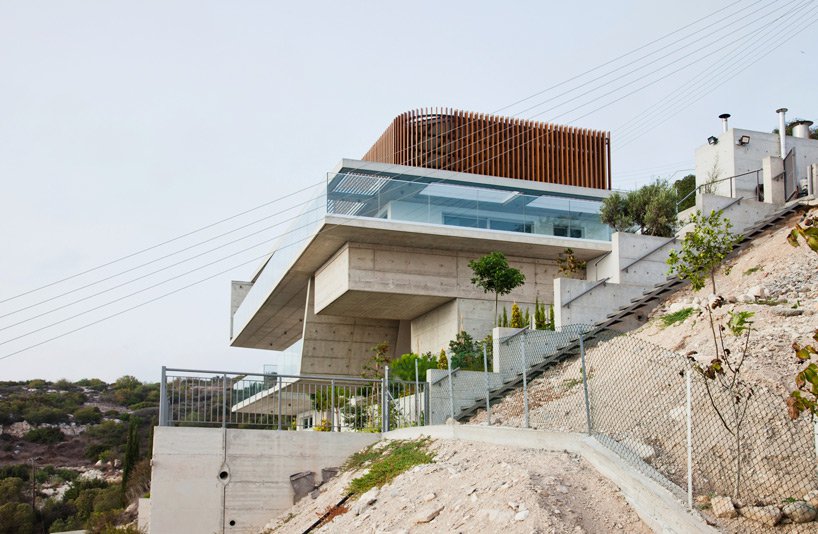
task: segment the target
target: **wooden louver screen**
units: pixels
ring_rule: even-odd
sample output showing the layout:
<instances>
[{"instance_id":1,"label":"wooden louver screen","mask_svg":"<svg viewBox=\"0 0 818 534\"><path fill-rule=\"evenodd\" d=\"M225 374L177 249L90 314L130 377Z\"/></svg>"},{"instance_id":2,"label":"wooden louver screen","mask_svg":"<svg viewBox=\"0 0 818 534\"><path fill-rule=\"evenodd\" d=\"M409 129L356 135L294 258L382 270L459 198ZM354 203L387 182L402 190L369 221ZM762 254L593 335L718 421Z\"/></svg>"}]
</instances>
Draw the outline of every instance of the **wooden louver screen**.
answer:
<instances>
[{"instance_id":1,"label":"wooden louver screen","mask_svg":"<svg viewBox=\"0 0 818 534\"><path fill-rule=\"evenodd\" d=\"M608 132L557 125L527 120L445 109L441 110L414 110L399 115L364 156L363 160L534 181L604 189L610 189L610 156Z\"/></svg>"}]
</instances>

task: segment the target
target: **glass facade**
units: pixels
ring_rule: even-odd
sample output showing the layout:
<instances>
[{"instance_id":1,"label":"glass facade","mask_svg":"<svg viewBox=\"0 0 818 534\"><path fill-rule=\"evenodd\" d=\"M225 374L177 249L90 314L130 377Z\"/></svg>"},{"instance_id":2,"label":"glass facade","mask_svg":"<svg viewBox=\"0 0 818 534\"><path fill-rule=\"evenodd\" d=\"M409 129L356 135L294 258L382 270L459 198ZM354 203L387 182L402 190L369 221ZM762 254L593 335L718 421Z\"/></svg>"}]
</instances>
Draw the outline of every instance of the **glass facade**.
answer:
<instances>
[{"instance_id":1,"label":"glass facade","mask_svg":"<svg viewBox=\"0 0 818 534\"><path fill-rule=\"evenodd\" d=\"M444 181L428 178L402 176L398 178L350 172L329 176L327 192L327 213L334 214L502 231L604 241L610 241L611 229L599 219L600 199L537 192L505 186L470 185L452 181Z\"/></svg>"}]
</instances>

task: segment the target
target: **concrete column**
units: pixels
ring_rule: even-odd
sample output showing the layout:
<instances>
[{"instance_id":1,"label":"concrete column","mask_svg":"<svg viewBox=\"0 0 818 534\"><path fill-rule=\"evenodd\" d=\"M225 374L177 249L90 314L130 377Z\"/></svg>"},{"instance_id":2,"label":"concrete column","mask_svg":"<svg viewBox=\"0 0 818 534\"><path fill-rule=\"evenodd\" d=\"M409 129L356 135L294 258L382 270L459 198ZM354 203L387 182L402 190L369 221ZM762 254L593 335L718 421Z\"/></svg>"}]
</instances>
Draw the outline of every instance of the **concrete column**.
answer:
<instances>
[{"instance_id":1,"label":"concrete column","mask_svg":"<svg viewBox=\"0 0 818 534\"><path fill-rule=\"evenodd\" d=\"M780 205L785 203L784 172L784 163L782 158L773 156L763 158L762 163L764 190L764 202L767 203Z\"/></svg>"}]
</instances>

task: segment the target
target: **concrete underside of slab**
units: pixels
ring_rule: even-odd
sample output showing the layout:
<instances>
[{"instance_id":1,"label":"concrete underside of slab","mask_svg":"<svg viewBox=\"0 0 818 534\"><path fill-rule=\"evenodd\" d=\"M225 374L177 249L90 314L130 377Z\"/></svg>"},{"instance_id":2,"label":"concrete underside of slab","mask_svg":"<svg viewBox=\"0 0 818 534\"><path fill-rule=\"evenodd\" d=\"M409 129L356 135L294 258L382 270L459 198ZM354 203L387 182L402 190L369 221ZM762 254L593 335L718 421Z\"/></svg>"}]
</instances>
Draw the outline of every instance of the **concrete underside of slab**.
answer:
<instances>
[{"instance_id":1,"label":"concrete underside of slab","mask_svg":"<svg viewBox=\"0 0 818 534\"><path fill-rule=\"evenodd\" d=\"M460 440L523 448L531 448L552 451L567 451L580 455L600 473L614 483L634 510L647 525L656 532L685 534L692 533L716 533L715 529L707 525L702 518L687 510L668 490L633 468L613 452L586 434L547 432L527 429L470 425L437 425L399 429L383 434L384 439L414 439L424 435L435 439Z\"/></svg>"}]
</instances>

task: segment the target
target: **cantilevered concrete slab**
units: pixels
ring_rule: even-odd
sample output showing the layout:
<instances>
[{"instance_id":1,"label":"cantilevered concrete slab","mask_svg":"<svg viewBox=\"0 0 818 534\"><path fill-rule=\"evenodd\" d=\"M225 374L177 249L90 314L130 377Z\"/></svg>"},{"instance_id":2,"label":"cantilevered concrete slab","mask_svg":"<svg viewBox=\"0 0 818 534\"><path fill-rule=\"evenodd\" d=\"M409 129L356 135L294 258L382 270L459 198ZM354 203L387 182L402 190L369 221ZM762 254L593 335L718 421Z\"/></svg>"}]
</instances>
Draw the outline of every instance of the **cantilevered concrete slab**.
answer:
<instances>
[{"instance_id":1,"label":"cantilevered concrete slab","mask_svg":"<svg viewBox=\"0 0 818 534\"><path fill-rule=\"evenodd\" d=\"M245 316L249 317L245 324L234 324L232 346L284 350L302 337L308 283L311 277L349 243L411 248L460 257L460 264L492 251L499 251L511 257L554 260L567 248L572 248L579 259L588 260L609 252L611 248L610 242L468 228L461 227L334 215L328 215L323 220L317 232L274 286L262 287L256 282L239 308L251 303L260 302L256 310L246 310ZM433 301L413 303L421 308L432 306ZM323 295L317 295L316 300L323 303L327 300ZM476 289L474 297L488 298ZM437 297L456 298L445 294ZM395 296L407 293L394 291Z\"/></svg>"}]
</instances>

